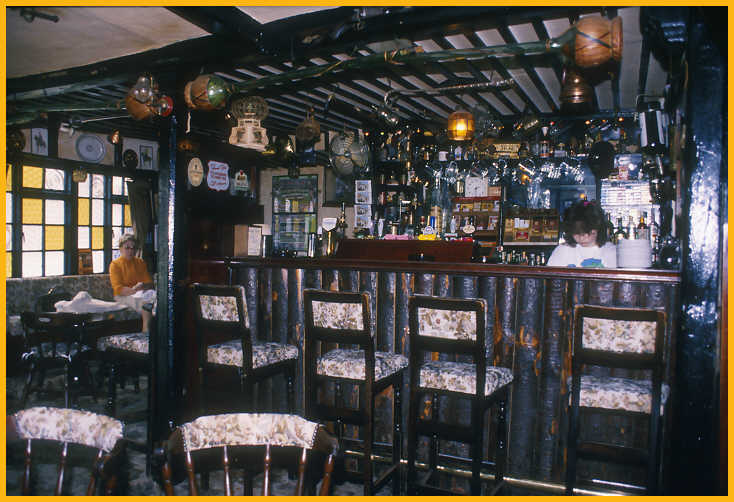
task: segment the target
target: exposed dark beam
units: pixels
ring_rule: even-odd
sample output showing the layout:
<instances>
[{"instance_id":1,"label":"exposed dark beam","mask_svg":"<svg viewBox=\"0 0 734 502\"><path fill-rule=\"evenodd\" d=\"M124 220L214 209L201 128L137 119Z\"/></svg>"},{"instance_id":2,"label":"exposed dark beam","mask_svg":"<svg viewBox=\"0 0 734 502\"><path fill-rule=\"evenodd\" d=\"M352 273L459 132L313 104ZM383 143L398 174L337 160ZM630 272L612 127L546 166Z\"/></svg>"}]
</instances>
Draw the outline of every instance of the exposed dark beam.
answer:
<instances>
[{"instance_id":1,"label":"exposed dark beam","mask_svg":"<svg viewBox=\"0 0 734 502\"><path fill-rule=\"evenodd\" d=\"M236 7L165 7L171 12L213 35L238 44L245 44L244 48L263 50L260 46L260 42L262 35L261 24Z\"/></svg>"}]
</instances>

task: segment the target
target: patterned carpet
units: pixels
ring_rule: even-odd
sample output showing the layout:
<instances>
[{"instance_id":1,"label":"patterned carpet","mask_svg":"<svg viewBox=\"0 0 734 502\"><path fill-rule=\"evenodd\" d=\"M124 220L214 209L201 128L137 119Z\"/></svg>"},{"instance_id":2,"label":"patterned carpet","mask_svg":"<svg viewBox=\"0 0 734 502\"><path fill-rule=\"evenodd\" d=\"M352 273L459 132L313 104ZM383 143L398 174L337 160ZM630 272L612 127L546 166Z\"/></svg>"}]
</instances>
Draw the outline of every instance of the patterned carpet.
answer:
<instances>
[{"instance_id":1,"label":"patterned carpet","mask_svg":"<svg viewBox=\"0 0 734 502\"><path fill-rule=\"evenodd\" d=\"M144 443L146 428L144 417L146 398L146 377L140 377L140 391L136 392L132 383L129 379L124 389L118 391L117 398L118 416L125 424L124 435L132 441ZM134 448L128 448L127 479L124 483L124 494L134 496L163 496L162 488L145 472L145 455ZM32 393L27 406L63 406L63 376L57 373L47 375L44 388L46 392ZM6 485L6 495L20 495L20 484L23 462L22 443L17 443L7 448ZM33 494L52 495L57 473L55 465L40 465L32 477ZM6 378L6 395L7 413L11 414L19 409L23 385L23 378L18 376ZM73 469L64 485L64 493L80 495L85 492L89 474L80 469ZM292 495L295 485L295 480L289 480L286 470L277 470L273 473L272 494L277 495ZM79 400L79 408L104 414L105 391L100 387L96 402L90 396L82 395ZM333 494L343 496L363 494L362 486L351 482L346 482L333 485ZM211 475L209 490L200 489L201 495L224 495L221 475ZM241 477L237 478L235 473L233 488L235 494L243 494L243 485ZM176 485L174 489L177 495L188 495L188 486L183 482ZM259 494L262 488L262 474L255 478L254 493ZM390 495L389 486L381 490L377 495Z\"/></svg>"}]
</instances>

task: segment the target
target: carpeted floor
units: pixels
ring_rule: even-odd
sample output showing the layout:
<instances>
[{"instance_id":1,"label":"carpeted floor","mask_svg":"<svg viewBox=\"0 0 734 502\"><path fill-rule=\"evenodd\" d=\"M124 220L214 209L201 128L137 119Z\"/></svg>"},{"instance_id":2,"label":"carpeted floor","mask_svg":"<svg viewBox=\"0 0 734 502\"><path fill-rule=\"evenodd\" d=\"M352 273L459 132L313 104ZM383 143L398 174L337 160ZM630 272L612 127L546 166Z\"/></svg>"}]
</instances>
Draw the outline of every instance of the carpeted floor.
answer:
<instances>
[{"instance_id":1,"label":"carpeted floor","mask_svg":"<svg viewBox=\"0 0 734 502\"><path fill-rule=\"evenodd\" d=\"M146 424L143 420L146 400L146 380L143 376L140 381L140 391L136 392L130 380L124 389L118 391L117 401L118 416L125 424L124 434L130 441L143 443L146 435ZM162 488L145 472L145 455L134 448L128 448L127 477L125 494L133 496L163 496ZM23 461L23 445L19 443L7 448L6 485L6 495L19 495ZM44 388L49 392L32 393L27 406L63 406L63 377L59 374L47 375ZM57 473L55 465L42 465L36 470L32 478L34 494L43 495L52 495ZM23 385L23 377L7 377L6 382L6 397L7 413L11 414L19 409ZM75 468L67 478L64 487L64 493L80 495L85 492L89 474ZM292 495L296 481L288 479L286 470L276 470L273 476L272 491L274 495ZM105 393L100 387L96 402L90 396L82 395L79 400L79 408L104 414ZM345 482L333 485L333 495L363 495L362 485ZM201 495L223 495L222 480L215 475L211 475L209 490L201 490ZM174 487L177 495L188 495L187 483L180 483ZM242 480L235 477L233 489L235 494L242 494ZM254 493L259 494L262 486L262 474L255 479ZM378 495L390 495L389 487L385 487Z\"/></svg>"}]
</instances>

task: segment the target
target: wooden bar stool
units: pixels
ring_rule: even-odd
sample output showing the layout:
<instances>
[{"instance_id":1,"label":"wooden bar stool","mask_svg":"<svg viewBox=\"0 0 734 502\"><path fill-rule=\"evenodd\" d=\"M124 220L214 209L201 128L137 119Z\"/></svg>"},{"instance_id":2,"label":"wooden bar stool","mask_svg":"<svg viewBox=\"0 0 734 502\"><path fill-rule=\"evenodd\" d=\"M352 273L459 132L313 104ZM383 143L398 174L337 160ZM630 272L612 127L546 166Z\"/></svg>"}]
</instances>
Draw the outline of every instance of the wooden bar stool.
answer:
<instances>
[{"instance_id":1,"label":"wooden bar stool","mask_svg":"<svg viewBox=\"0 0 734 502\"><path fill-rule=\"evenodd\" d=\"M363 480L364 495L372 495L391 479L393 494L399 494L401 481L400 468L402 435L401 430L401 392L404 371L408 364L407 358L400 354L376 351L370 325L369 297L367 293L337 292L306 289L304 293L305 319L304 363L305 367L304 389L306 417L313 420L335 422L337 437L345 450L348 442L343 436L342 428L345 423L362 428L362 439L355 442L354 447L363 453L363 467L361 473L350 471L344 474ZM393 389L393 432L390 467L373 481L374 464L373 454L377 445L374 441L375 401L380 394L389 388ZM344 406L342 402L341 388L343 384L357 385L359 392L358 408ZM335 383L334 405L319 399L319 389L330 382Z\"/></svg>"},{"instance_id":2,"label":"wooden bar stool","mask_svg":"<svg viewBox=\"0 0 734 502\"><path fill-rule=\"evenodd\" d=\"M633 464L645 466L647 474L647 494L657 494L660 459L660 436L662 432L662 419L669 388L663 381L663 348L666 313L658 310L577 305L574 312L574 329L569 421L566 481L566 493L572 496L577 479L577 459L598 460L628 465ZM587 440L579 441L580 410L625 415L648 419L647 449L642 449ZM642 378L598 377L587 374L590 366L642 370L646 376Z\"/></svg>"},{"instance_id":3,"label":"wooden bar stool","mask_svg":"<svg viewBox=\"0 0 734 502\"><path fill-rule=\"evenodd\" d=\"M72 468L81 467L91 470L90 478L85 495L96 495L99 490L104 495L121 495L125 487L118 485L121 477L126 442L123 438L123 423L112 418L86 411L65 408L35 407L19 411L12 415L7 416L7 442L25 441L25 463L21 483L22 495L31 495L34 490L31 484L31 473L33 466L48 460L49 449L58 450L58 474L53 495L68 495L68 482L72 475ZM39 447L34 449L34 444Z\"/></svg>"},{"instance_id":4,"label":"wooden bar stool","mask_svg":"<svg viewBox=\"0 0 734 502\"><path fill-rule=\"evenodd\" d=\"M174 484L187 479L190 496L199 494L195 474L223 470L224 495L233 495L232 470L241 469L245 470L244 495L252 495L252 480L255 472L264 472L262 495L271 495L272 467L282 465L297 472L294 495L313 495L318 481L322 480L319 496L330 495L331 477L339 447L338 442L320 425L296 415L264 413L239 413L204 416L176 428L158 455L162 457L162 483L166 495L174 495Z\"/></svg>"},{"instance_id":5,"label":"wooden bar stool","mask_svg":"<svg viewBox=\"0 0 734 502\"><path fill-rule=\"evenodd\" d=\"M409 301L410 348L410 400L408 422L407 482L409 495L424 493L454 494L455 491L437 486L438 475L439 440L448 440L469 444L471 473L470 490L472 495L481 495L482 448L485 435L483 424L486 412L496 406L496 447L494 463L494 487L490 494L496 493L502 486L506 459L506 403L513 376L511 369L488 365L485 344L485 322L486 304L483 299L440 298L425 296L410 296ZM469 426L442 421L439 416L438 398L441 394L469 400L471 408ZM429 471L419 482L416 470L416 461L419 435L430 436ZM431 353L468 357L472 362L432 360ZM425 393L432 397L431 418L422 417L422 397Z\"/></svg>"},{"instance_id":6,"label":"wooden bar stool","mask_svg":"<svg viewBox=\"0 0 734 502\"><path fill-rule=\"evenodd\" d=\"M265 379L281 374L285 375L288 411L294 411L294 379L299 356L298 348L292 345L272 342L259 342L252 339L249 327L249 320L245 298L245 289L241 286L227 286L195 283L190 286L192 298L199 355L199 374L198 387L200 415L206 415L214 404L214 394L223 394L224 401L217 411L251 411L254 404L254 384ZM237 390L245 400L244 405L231 400L231 388L226 385L236 377ZM214 377L221 379L214 385L210 382Z\"/></svg>"}]
</instances>

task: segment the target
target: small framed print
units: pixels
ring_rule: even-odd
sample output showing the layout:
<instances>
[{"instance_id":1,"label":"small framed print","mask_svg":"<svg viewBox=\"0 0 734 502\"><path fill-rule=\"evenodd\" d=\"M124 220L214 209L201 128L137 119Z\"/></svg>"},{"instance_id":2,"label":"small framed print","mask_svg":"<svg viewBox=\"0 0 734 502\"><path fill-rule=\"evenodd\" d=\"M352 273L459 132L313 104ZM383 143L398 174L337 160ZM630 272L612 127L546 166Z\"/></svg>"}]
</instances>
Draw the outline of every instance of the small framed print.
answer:
<instances>
[{"instance_id":1,"label":"small framed print","mask_svg":"<svg viewBox=\"0 0 734 502\"><path fill-rule=\"evenodd\" d=\"M355 180L355 204L372 204L372 197L371 180Z\"/></svg>"},{"instance_id":2,"label":"small framed print","mask_svg":"<svg viewBox=\"0 0 734 502\"><path fill-rule=\"evenodd\" d=\"M44 128L32 128L31 131L31 153L42 155L48 155L48 130Z\"/></svg>"},{"instance_id":3,"label":"small framed print","mask_svg":"<svg viewBox=\"0 0 734 502\"><path fill-rule=\"evenodd\" d=\"M139 164L139 168L145 170L154 170L153 161L153 147L150 145L145 145L141 144L140 147Z\"/></svg>"},{"instance_id":4,"label":"small framed print","mask_svg":"<svg viewBox=\"0 0 734 502\"><path fill-rule=\"evenodd\" d=\"M78 274L82 275L91 274L93 273L93 268L92 249L78 249Z\"/></svg>"}]
</instances>

